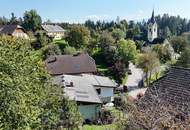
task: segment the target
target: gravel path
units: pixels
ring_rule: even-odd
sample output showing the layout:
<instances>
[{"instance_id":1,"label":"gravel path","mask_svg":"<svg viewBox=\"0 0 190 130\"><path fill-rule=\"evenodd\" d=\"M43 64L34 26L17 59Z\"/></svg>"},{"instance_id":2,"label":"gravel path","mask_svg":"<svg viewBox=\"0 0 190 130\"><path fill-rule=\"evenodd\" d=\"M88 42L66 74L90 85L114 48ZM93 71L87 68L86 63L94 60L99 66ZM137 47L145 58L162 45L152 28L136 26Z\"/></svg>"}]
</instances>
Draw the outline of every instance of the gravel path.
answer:
<instances>
[{"instance_id":1,"label":"gravel path","mask_svg":"<svg viewBox=\"0 0 190 130\"><path fill-rule=\"evenodd\" d=\"M128 91L132 91L133 90L138 89L138 85L141 80L143 79L144 75L144 73L142 69L138 68L132 63L129 64L129 69L131 70L132 74L127 76L129 77L128 78L125 85L128 87Z\"/></svg>"}]
</instances>

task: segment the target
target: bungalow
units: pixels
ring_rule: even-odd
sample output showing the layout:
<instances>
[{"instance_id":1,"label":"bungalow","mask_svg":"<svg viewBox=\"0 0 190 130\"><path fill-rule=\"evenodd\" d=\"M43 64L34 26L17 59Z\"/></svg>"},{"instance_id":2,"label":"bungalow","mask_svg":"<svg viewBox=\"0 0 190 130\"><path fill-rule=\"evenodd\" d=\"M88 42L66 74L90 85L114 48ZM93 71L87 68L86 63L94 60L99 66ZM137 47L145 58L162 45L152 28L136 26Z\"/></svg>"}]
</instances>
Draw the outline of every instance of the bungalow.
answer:
<instances>
[{"instance_id":1,"label":"bungalow","mask_svg":"<svg viewBox=\"0 0 190 130\"><path fill-rule=\"evenodd\" d=\"M51 25L43 24L45 25L41 25L42 29L45 31L47 36L55 40L59 40L63 38L64 36L65 30L61 27L57 25Z\"/></svg>"},{"instance_id":2,"label":"bungalow","mask_svg":"<svg viewBox=\"0 0 190 130\"><path fill-rule=\"evenodd\" d=\"M4 35L8 35L16 37L25 39L29 39L29 37L24 29L24 28L19 25L2 25L4 26L0 26L0 34Z\"/></svg>"},{"instance_id":3,"label":"bungalow","mask_svg":"<svg viewBox=\"0 0 190 130\"><path fill-rule=\"evenodd\" d=\"M95 60L87 54L79 54L77 55L64 55L50 56L47 60L46 58L45 62L47 69L52 76L66 74L77 75L75 74L87 73L89 74L96 73L96 67Z\"/></svg>"},{"instance_id":4,"label":"bungalow","mask_svg":"<svg viewBox=\"0 0 190 130\"><path fill-rule=\"evenodd\" d=\"M79 75L62 75L56 76L53 78L54 82L55 83L59 85L64 87L65 94L72 100L78 101L77 102L80 113L81 113L84 119L88 119L93 120L97 119L99 111L100 111L102 102L103 103L111 103L113 100L114 92L114 88L116 88L116 83L108 78L106 77L93 75L87 74L83 74Z\"/></svg>"},{"instance_id":5,"label":"bungalow","mask_svg":"<svg viewBox=\"0 0 190 130\"><path fill-rule=\"evenodd\" d=\"M93 86L89 83L88 83L86 79L81 76L65 75L54 76L53 79L54 83L56 84L64 87L64 91L67 97L68 95L69 99L74 100L76 101L80 112L84 120L87 119L91 120L95 120L98 118L98 114L101 108L101 106L102 102Z\"/></svg>"},{"instance_id":6,"label":"bungalow","mask_svg":"<svg viewBox=\"0 0 190 130\"><path fill-rule=\"evenodd\" d=\"M82 74L82 75L89 83L93 85L102 101L104 102L102 103L109 103L113 101L114 101L114 90L117 86L117 85L114 81L107 77L94 75L86 74Z\"/></svg>"}]
</instances>

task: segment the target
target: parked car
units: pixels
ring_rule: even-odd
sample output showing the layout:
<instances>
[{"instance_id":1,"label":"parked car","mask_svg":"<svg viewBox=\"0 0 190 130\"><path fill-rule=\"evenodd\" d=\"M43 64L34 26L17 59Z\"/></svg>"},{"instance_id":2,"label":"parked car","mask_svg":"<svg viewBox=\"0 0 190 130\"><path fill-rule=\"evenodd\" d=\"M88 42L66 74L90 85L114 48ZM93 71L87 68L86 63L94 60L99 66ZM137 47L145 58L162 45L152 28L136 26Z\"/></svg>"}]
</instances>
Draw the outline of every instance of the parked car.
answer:
<instances>
[{"instance_id":1,"label":"parked car","mask_svg":"<svg viewBox=\"0 0 190 130\"><path fill-rule=\"evenodd\" d=\"M131 69L128 69L128 75L131 75L132 73Z\"/></svg>"}]
</instances>

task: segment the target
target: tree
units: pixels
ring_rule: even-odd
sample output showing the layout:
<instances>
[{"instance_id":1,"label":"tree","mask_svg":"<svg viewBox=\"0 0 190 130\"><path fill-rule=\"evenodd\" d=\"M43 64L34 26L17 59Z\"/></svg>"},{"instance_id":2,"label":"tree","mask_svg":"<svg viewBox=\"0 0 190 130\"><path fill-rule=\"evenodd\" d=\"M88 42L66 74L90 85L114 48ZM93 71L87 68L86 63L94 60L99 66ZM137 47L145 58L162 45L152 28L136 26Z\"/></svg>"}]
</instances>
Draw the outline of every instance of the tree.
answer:
<instances>
[{"instance_id":1,"label":"tree","mask_svg":"<svg viewBox=\"0 0 190 130\"><path fill-rule=\"evenodd\" d=\"M83 121L79 112L78 109L77 105L75 101L71 101L66 98L62 100L61 103L62 108L61 109L62 111L60 116L60 120L58 125L63 127L64 128L70 128L71 130L75 130L73 129L77 128L82 125L82 121Z\"/></svg>"},{"instance_id":2,"label":"tree","mask_svg":"<svg viewBox=\"0 0 190 130\"><path fill-rule=\"evenodd\" d=\"M67 107L67 104L62 103L65 99L63 92L61 87L53 85L49 75L45 69L44 63L41 60L39 55L33 55L36 53L32 51L29 42L20 39L16 39L11 37L4 36L0 38L0 73L0 108L1 108L0 115L0 123L1 129L8 130L28 130L41 129L39 130L47 129L45 130L55 129L59 126L58 121L59 123L61 113L66 113L70 110L60 111L63 106ZM71 118L76 114L70 114ZM72 107L76 107L73 104Z\"/></svg>"},{"instance_id":3,"label":"tree","mask_svg":"<svg viewBox=\"0 0 190 130\"><path fill-rule=\"evenodd\" d=\"M61 50L60 50L58 45L54 44L49 44L51 45L48 45L43 48L42 49L42 55L43 59L46 59L50 56L57 55L61 55Z\"/></svg>"},{"instance_id":4,"label":"tree","mask_svg":"<svg viewBox=\"0 0 190 130\"><path fill-rule=\"evenodd\" d=\"M24 18L23 25L23 26L26 30L35 32L36 31L39 29L40 29L42 21L40 15L35 11L37 10L29 10L31 11L26 11L24 14L23 20Z\"/></svg>"},{"instance_id":5,"label":"tree","mask_svg":"<svg viewBox=\"0 0 190 130\"><path fill-rule=\"evenodd\" d=\"M182 36L176 36L178 37L173 37L170 41L172 46L173 46L175 52L178 53L182 52L184 50L186 50L184 49L188 46L188 42L186 38Z\"/></svg>"},{"instance_id":6,"label":"tree","mask_svg":"<svg viewBox=\"0 0 190 130\"><path fill-rule=\"evenodd\" d=\"M17 24L18 22L17 18L15 17L14 13L11 13L10 25L11 24Z\"/></svg>"},{"instance_id":7,"label":"tree","mask_svg":"<svg viewBox=\"0 0 190 130\"><path fill-rule=\"evenodd\" d=\"M111 71L115 80L119 83L122 83L122 79L126 76L127 68L129 64L129 61L135 62L136 58L137 58L138 52L137 52L135 43L131 40L127 40L121 39L118 43L117 48L115 45L115 50L113 51L108 52L110 53L109 56L111 56L112 60L112 64Z\"/></svg>"},{"instance_id":8,"label":"tree","mask_svg":"<svg viewBox=\"0 0 190 130\"><path fill-rule=\"evenodd\" d=\"M145 53L140 55L138 61L138 66L143 69L143 70L146 74L146 80L148 87L151 81L151 78L152 74L156 72L160 64L159 60L156 53L151 51L149 51Z\"/></svg>"},{"instance_id":9,"label":"tree","mask_svg":"<svg viewBox=\"0 0 190 130\"><path fill-rule=\"evenodd\" d=\"M117 60L111 68L111 72L115 81L120 84L122 83L122 79L126 76L127 69L126 66L123 62L118 60L118 62Z\"/></svg>"},{"instance_id":10,"label":"tree","mask_svg":"<svg viewBox=\"0 0 190 130\"><path fill-rule=\"evenodd\" d=\"M185 49L183 52L182 52L180 57L177 62L176 65L179 66L187 68L190 68L190 48Z\"/></svg>"},{"instance_id":11,"label":"tree","mask_svg":"<svg viewBox=\"0 0 190 130\"><path fill-rule=\"evenodd\" d=\"M114 40L111 34L107 32L103 32L101 36L100 37L100 45L99 45L101 49L101 52L103 56L101 57L104 57L106 63L110 66L111 66L113 65L115 61L114 60L115 55L117 50L116 51L116 46L114 44Z\"/></svg>"},{"instance_id":12,"label":"tree","mask_svg":"<svg viewBox=\"0 0 190 130\"><path fill-rule=\"evenodd\" d=\"M4 25L8 24L8 20L9 21L6 17L0 17L0 25Z\"/></svg>"},{"instance_id":13,"label":"tree","mask_svg":"<svg viewBox=\"0 0 190 130\"><path fill-rule=\"evenodd\" d=\"M154 46L153 47L153 51L156 52L159 59L161 63L165 63L170 60L171 60L171 53L169 52L169 48L166 46L160 45L162 44L158 44Z\"/></svg>"},{"instance_id":14,"label":"tree","mask_svg":"<svg viewBox=\"0 0 190 130\"><path fill-rule=\"evenodd\" d=\"M121 39L124 38L125 38L125 34L122 30L118 29L115 29L114 31L113 29L112 36L115 38L116 42Z\"/></svg>"},{"instance_id":15,"label":"tree","mask_svg":"<svg viewBox=\"0 0 190 130\"><path fill-rule=\"evenodd\" d=\"M33 44L32 42L32 45L34 49L39 49L47 45L49 41L48 38L45 33L41 32L37 32L36 36L36 40Z\"/></svg>"},{"instance_id":16,"label":"tree","mask_svg":"<svg viewBox=\"0 0 190 130\"><path fill-rule=\"evenodd\" d=\"M89 42L90 36L90 31L86 27L78 25L74 25L76 26L73 26L69 32L67 38L66 36L66 41L68 41L69 45L76 48L77 49L83 48L87 46Z\"/></svg>"},{"instance_id":17,"label":"tree","mask_svg":"<svg viewBox=\"0 0 190 130\"><path fill-rule=\"evenodd\" d=\"M136 58L137 58L138 52L137 53L135 42L131 40L127 40L121 39L118 43L118 49L117 47L118 52L117 50L118 53L116 57L116 59L119 59L124 62L127 67L128 67L129 61L135 62Z\"/></svg>"},{"instance_id":18,"label":"tree","mask_svg":"<svg viewBox=\"0 0 190 130\"><path fill-rule=\"evenodd\" d=\"M171 37L171 32L168 26L166 26L163 31L163 38L165 38L166 39Z\"/></svg>"}]
</instances>

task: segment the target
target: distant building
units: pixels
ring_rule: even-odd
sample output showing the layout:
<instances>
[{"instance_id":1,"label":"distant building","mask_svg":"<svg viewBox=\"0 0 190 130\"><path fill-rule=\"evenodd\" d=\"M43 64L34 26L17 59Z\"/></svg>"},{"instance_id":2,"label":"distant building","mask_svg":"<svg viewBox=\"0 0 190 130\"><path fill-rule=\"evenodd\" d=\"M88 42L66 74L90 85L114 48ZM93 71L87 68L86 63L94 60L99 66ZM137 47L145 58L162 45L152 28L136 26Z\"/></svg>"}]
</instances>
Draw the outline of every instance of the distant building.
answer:
<instances>
[{"instance_id":1,"label":"distant building","mask_svg":"<svg viewBox=\"0 0 190 130\"><path fill-rule=\"evenodd\" d=\"M95 60L87 54L79 54L75 55L61 55L51 56L47 59L45 61L47 69L51 75L55 75L70 74L76 74L87 73L89 74L96 73L96 67Z\"/></svg>"},{"instance_id":2,"label":"distant building","mask_svg":"<svg viewBox=\"0 0 190 130\"><path fill-rule=\"evenodd\" d=\"M24 28L19 25L2 25L4 26L0 26L0 34L4 35L8 35L16 37L25 39L29 39L29 37L24 29Z\"/></svg>"},{"instance_id":3,"label":"distant building","mask_svg":"<svg viewBox=\"0 0 190 130\"><path fill-rule=\"evenodd\" d=\"M63 38L64 36L65 30L61 27L57 25L51 25L43 24L45 25L41 25L43 30L45 31L47 36L55 40L59 40Z\"/></svg>"},{"instance_id":4,"label":"distant building","mask_svg":"<svg viewBox=\"0 0 190 130\"><path fill-rule=\"evenodd\" d=\"M158 36L157 32L158 34L157 25L154 14L154 10L153 10L151 18L148 20L148 40L149 42L153 42L155 38L156 39Z\"/></svg>"}]
</instances>

